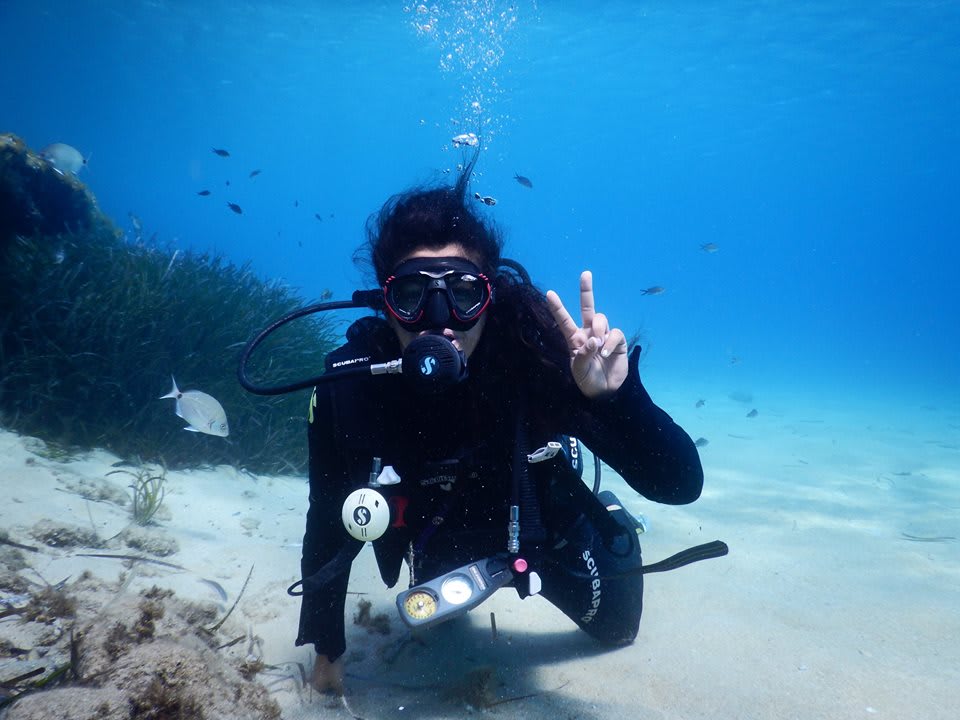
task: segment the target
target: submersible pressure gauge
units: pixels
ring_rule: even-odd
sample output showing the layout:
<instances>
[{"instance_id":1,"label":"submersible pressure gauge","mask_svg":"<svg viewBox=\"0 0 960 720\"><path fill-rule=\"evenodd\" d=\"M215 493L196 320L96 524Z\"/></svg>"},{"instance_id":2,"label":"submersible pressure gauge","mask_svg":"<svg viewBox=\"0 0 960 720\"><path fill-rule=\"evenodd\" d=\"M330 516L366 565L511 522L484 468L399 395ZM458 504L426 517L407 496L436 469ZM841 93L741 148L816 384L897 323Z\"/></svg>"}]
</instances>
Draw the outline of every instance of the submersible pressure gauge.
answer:
<instances>
[{"instance_id":1,"label":"submersible pressure gauge","mask_svg":"<svg viewBox=\"0 0 960 720\"><path fill-rule=\"evenodd\" d=\"M397 607L401 618L409 628L423 627L443 622L465 613L490 597L495 591L509 582L513 577L505 554L474 562L402 592L396 598Z\"/></svg>"},{"instance_id":2,"label":"submersible pressure gauge","mask_svg":"<svg viewBox=\"0 0 960 720\"><path fill-rule=\"evenodd\" d=\"M436 613L437 609L437 599L435 595L427 590L419 589L407 595L403 601L402 605L402 609L406 616L416 621L423 621L428 619Z\"/></svg>"}]
</instances>

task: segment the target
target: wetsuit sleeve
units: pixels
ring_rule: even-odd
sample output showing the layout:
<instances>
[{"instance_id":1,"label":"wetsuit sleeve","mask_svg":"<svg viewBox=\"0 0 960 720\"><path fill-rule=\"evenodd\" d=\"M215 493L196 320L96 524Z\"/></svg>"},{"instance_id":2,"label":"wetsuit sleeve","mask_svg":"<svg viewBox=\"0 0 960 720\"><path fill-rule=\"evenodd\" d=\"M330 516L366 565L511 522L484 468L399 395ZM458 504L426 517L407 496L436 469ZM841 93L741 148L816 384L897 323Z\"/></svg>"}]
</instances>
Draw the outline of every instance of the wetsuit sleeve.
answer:
<instances>
[{"instance_id":1,"label":"wetsuit sleeve","mask_svg":"<svg viewBox=\"0 0 960 720\"><path fill-rule=\"evenodd\" d=\"M354 408L359 400L355 384L347 380L322 382L316 388L311 403L308 432L309 460L309 501L301 564L302 579L313 578L313 582L304 582L297 645L313 643L317 652L333 660L345 651L344 609L351 563L364 545L348 535L341 521L341 509L346 496L359 485L351 475L351 457L342 449L349 418L345 416L348 408ZM334 372L339 364L350 366L372 362L380 362L399 353L398 340L383 318L368 316L355 321L346 331L347 344L331 352L326 359L326 373Z\"/></svg>"},{"instance_id":2,"label":"wetsuit sleeve","mask_svg":"<svg viewBox=\"0 0 960 720\"><path fill-rule=\"evenodd\" d=\"M641 382L638 367L640 350L636 348L629 358L629 373L622 386L611 396L598 399L579 398L575 434L596 454L627 481L630 486L650 500L670 504L691 503L699 497L703 483L703 471L697 448L687 433L664 411L655 405Z\"/></svg>"},{"instance_id":3,"label":"wetsuit sleeve","mask_svg":"<svg viewBox=\"0 0 960 720\"><path fill-rule=\"evenodd\" d=\"M347 543L359 544L346 534L340 516L343 499L348 494L349 472L344 455L336 449L330 383L319 386L311 402L308 433L309 455L309 500L301 563L302 578L310 578L337 556L351 549ZM325 573L321 587L304 588L296 646L313 643L317 652L333 660L345 651L344 607L350 567L349 563L332 575Z\"/></svg>"}]
</instances>

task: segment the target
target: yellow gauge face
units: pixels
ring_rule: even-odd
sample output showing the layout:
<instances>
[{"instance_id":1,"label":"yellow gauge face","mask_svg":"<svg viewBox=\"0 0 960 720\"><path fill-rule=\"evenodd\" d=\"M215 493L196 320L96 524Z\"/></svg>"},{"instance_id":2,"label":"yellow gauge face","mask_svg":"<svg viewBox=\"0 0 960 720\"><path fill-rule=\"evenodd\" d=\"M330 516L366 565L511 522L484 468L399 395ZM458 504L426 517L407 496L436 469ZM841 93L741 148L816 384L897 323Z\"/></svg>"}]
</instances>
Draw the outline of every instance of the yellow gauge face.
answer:
<instances>
[{"instance_id":1,"label":"yellow gauge face","mask_svg":"<svg viewBox=\"0 0 960 720\"><path fill-rule=\"evenodd\" d=\"M403 604L405 612L412 618L419 620L427 619L433 615L437 609L437 603L435 598L429 593L425 591L417 591L412 593L404 600Z\"/></svg>"}]
</instances>

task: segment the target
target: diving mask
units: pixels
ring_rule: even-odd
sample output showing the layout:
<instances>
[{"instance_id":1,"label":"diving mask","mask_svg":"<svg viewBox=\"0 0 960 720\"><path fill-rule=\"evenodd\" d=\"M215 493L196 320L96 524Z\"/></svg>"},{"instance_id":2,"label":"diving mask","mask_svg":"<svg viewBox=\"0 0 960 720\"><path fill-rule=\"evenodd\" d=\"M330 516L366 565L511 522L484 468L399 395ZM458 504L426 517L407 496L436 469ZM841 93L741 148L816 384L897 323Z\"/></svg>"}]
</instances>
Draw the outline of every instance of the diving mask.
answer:
<instances>
[{"instance_id":1,"label":"diving mask","mask_svg":"<svg viewBox=\"0 0 960 720\"><path fill-rule=\"evenodd\" d=\"M413 331L441 328L456 330L469 330L477 323L492 301L493 290L490 280L470 261L457 257L436 258L419 256L400 263L383 286L386 309L405 329Z\"/></svg>"}]
</instances>

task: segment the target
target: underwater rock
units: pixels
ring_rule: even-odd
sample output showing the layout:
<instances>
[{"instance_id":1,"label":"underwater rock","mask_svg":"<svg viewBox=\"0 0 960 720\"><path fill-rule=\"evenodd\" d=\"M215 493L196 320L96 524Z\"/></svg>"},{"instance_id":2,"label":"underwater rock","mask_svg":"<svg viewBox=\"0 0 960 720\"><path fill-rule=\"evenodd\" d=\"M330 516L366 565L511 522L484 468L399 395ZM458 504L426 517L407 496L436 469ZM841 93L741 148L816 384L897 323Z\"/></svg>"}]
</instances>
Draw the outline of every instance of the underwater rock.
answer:
<instances>
[{"instance_id":1,"label":"underwater rock","mask_svg":"<svg viewBox=\"0 0 960 720\"><path fill-rule=\"evenodd\" d=\"M15 555L12 559L9 554L5 558L0 554L0 559L3 563L3 567L0 567L0 591L3 595L5 600L4 605L9 601L11 595L17 595L26 593L30 589L30 584L23 576L19 575L17 571L27 567L26 563L22 561L22 567L17 567L21 564Z\"/></svg>"},{"instance_id":2,"label":"underwater rock","mask_svg":"<svg viewBox=\"0 0 960 720\"><path fill-rule=\"evenodd\" d=\"M69 173L61 174L15 136L0 134L0 426L44 441L28 464L75 461L79 453L102 447L128 463L159 462L172 469L225 464L259 473L304 473L307 467L303 444L303 399L294 395L252 399L237 382L231 366L240 347L270 322L307 303L281 283L261 279L249 266L230 263L221 255L182 250L156 240L133 215L135 234L129 238L100 210L84 185ZM216 398L230 413L232 442L184 431L168 417L169 408L155 400L172 367ZM286 377L320 367L341 336L334 321L326 318L308 323L280 349L266 348L250 365L252 379ZM72 490L87 497L109 492L107 488L83 487ZM119 504L122 500L111 493L107 501Z\"/></svg>"},{"instance_id":3,"label":"underwater rock","mask_svg":"<svg viewBox=\"0 0 960 720\"><path fill-rule=\"evenodd\" d=\"M27 567L27 563L23 554L19 549L12 547L5 547L0 544L0 572L7 570L14 572L18 571ZM0 583L0 590L4 589L2 583Z\"/></svg>"},{"instance_id":4,"label":"underwater rock","mask_svg":"<svg viewBox=\"0 0 960 720\"><path fill-rule=\"evenodd\" d=\"M99 718L103 720L128 720L132 718L171 718L201 720L228 718L235 720L279 720L281 709L252 674L242 672L246 659L240 650L218 650L225 639L203 628L212 615L164 590L155 587L136 595L89 576L68 587L78 598L78 614L54 645L47 648L44 664L50 674L55 667L64 668L60 682L45 684L44 689L26 690L6 712L6 720L48 720L52 718ZM29 645L34 639L25 636L20 644Z\"/></svg>"},{"instance_id":5,"label":"underwater rock","mask_svg":"<svg viewBox=\"0 0 960 720\"><path fill-rule=\"evenodd\" d=\"M0 249L18 236L54 235L70 231L75 232L88 228L99 213L95 199L83 183L70 173L61 173L48 161L28 148L20 138L11 134L0 134L0 217L5 218L0 228Z\"/></svg>"},{"instance_id":6,"label":"underwater rock","mask_svg":"<svg viewBox=\"0 0 960 720\"><path fill-rule=\"evenodd\" d=\"M151 554L160 557L167 557L180 551L179 544L175 538L160 530L149 528L135 527L131 526L122 532L119 537L130 548Z\"/></svg>"},{"instance_id":7,"label":"underwater rock","mask_svg":"<svg viewBox=\"0 0 960 720\"><path fill-rule=\"evenodd\" d=\"M78 477L66 477L61 480L64 491L76 494L82 498L97 502L107 502L125 508L130 502L129 493L117 485L105 479Z\"/></svg>"},{"instance_id":8,"label":"underwater rock","mask_svg":"<svg viewBox=\"0 0 960 720\"><path fill-rule=\"evenodd\" d=\"M77 526L58 522L48 519L43 519L36 523L30 531L31 535L39 541L51 547L63 548L68 547L76 547L99 548L104 545L93 531Z\"/></svg>"}]
</instances>

